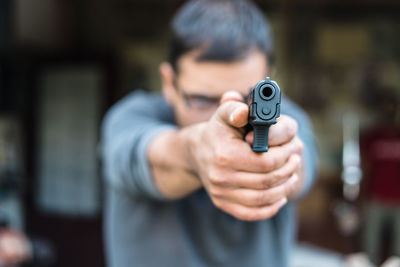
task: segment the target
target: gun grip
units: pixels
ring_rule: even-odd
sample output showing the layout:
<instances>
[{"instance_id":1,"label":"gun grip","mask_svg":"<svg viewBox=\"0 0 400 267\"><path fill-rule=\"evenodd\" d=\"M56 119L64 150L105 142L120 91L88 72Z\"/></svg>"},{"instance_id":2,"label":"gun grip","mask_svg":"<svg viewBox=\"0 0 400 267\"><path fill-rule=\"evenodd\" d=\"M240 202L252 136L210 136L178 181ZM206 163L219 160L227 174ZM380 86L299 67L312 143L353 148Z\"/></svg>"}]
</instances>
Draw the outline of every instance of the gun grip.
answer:
<instances>
[{"instance_id":1,"label":"gun grip","mask_svg":"<svg viewBox=\"0 0 400 267\"><path fill-rule=\"evenodd\" d=\"M253 150L255 152L267 152L268 150L268 139L269 129L270 125L254 125L253 129L254 129Z\"/></svg>"}]
</instances>

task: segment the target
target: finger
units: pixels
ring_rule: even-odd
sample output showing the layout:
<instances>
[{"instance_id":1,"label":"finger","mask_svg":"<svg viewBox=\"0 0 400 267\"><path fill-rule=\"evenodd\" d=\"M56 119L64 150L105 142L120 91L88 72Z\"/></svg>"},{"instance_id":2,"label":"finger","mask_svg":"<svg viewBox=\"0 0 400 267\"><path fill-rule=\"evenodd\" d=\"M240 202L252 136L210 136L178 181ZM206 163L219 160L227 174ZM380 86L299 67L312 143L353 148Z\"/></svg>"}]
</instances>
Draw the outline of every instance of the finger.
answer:
<instances>
[{"instance_id":1,"label":"finger","mask_svg":"<svg viewBox=\"0 0 400 267\"><path fill-rule=\"evenodd\" d=\"M232 171L231 175L226 175L230 178L225 180L225 184L221 183L220 182L219 186L232 187L237 187L251 189L268 189L281 184L285 182L297 171L300 166L301 162L301 157L297 154L292 154L287 162L280 168L271 172L265 173L257 173L236 171Z\"/></svg>"},{"instance_id":2,"label":"finger","mask_svg":"<svg viewBox=\"0 0 400 267\"><path fill-rule=\"evenodd\" d=\"M251 221L255 221L267 219L273 217L279 210L281 208L287 203L287 198L284 198L271 205L256 208L252 207L243 206L239 204L230 202L225 200L216 200L214 203L217 207L224 211L240 220Z\"/></svg>"},{"instance_id":3,"label":"finger","mask_svg":"<svg viewBox=\"0 0 400 267\"><path fill-rule=\"evenodd\" d=\"M270 179L264 181L264 184L270 188L281 185L282 184L288 181L292 176L296 174L297 176L297 172L301 166L301 164L302 160L300 155L298 154L292 154L289 159L288 163L283 166L282 168L278 169Z\"/></svg>"},{"instance_id":4,"label":"finger","mask_svg":"<svg viewBox=\"0 0 400 267\"><path fill-rule=\"evenodd\" d=\"M263 167L265 172L269 172L281 168L289 159L291 155L296 154L301 154L303 148L303 144L300 139L296 137L289 142L283 145L270 147L268 153L261 153L264 164Z\"/></svg>"},{"instance_id":5,"label":"finger","mask_svg":"<svg viewBox=\"0 0 400 267\"><path fill-rule=\"evenodd\" d=\"M254 139L254 132L253 130L249 132L248 132L245 137L245 140L248 144L253 145Z\"/></svg>"},{"instance_id":6,"label":"finger","mask_svg":"<svg viewBox=\"0 0 400 267\"><path fill-rule=\"evenodd\" d=\"M237 101L228 101L224 103L223 103L217 110L214 116L217 120L227 125L228 125L232 126L236 128L240 128L244 126L248 123L248 106L245 104L241 102Z\"/></svg>"},{"instance_id":7,"label":"finger","mask_svg":"<svg viewBox=\"0 0 400 267\"><path fill-rule=\"evenodd\" d=\"M303 144L297 136L289 143L279 146L270 147L268 152L264 153L255 153L247 143L242 140L232 140L232 145L223 148L223 153L227 160L226 164L231 167L233 171L238 171L258 173L264 173L276 170L284 165L292 154L300 154L303 148Z\"/></svg>"},{"instance_id":8,"label":"finger","mask_svg":"<svg viewBox=\"0 0 400 267\"><path fill-rule=\"evenodd\" d=\"M269 131L268 142L269 146L274 146L281 145L289 141L294 138L297 134L298 130L298 125L295 120L288 116L283 115L276 120L279 121L275 124L270 126ZM245 138L246 142L252 145L254 138L254 132L250 131Z\"/></svg>"},{"instance_id":9,"label":"finger","mask_svg":"<svg viewBox=\"0 0 400 267\"><path fill-rule=\"evenodd\" d=\"M243 96L239 93L235 91L229 91L225 93L224 93L220 101L220 103L221 105L229 101L234 101L243 102Z\"/></svg>"},{"instance_id":10,"label":"finger","mask_svg":"<svg viewBox=\"0 0 400 267\"><path fill-rule=\"evenodd\" d=\"M219 187L215 188L211 191L213 197L222 199L242 205L250 207L261 207L266 205L270 205L281 199L290 195L293 191L298 178L297 174L293 174L285 183L269 189L257 190L240 188L236 189Z\"/></svg>"},{"instance_id":11,"label":"finger","mask_svg":"<svg viewBox=\"0 0 400 267\"><path fill-rule=\"evenodd\" d=\"M271 126L269 130L269 136L268 140L270 146L275 146L283 144L288 142L294 138L297 134L298 130L298 125L296 121L292 118L288 116L284 115L282 115L277 119L277 123Z\"/></svg>"}]
</instances>

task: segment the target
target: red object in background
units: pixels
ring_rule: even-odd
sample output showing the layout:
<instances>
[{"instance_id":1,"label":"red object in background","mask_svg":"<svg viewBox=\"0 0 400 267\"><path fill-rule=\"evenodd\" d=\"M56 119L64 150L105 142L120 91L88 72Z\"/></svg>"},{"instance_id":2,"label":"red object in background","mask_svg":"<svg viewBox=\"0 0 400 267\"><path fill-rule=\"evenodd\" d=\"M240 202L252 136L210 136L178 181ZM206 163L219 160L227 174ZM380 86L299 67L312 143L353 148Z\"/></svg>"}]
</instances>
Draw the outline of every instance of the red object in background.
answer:
<instances>
[{"instance_id":1,"label":"red object in background","mask_svg":"<svg viewBox=\"0 0 400 267\"><path fill-rule=\"evenodd\" d=\"M363 160L366 162L368 185L368 192L369 197L384 204L400 204L400 129L395 127L379 127L368 131L361 137L361 151L363 156Z\"/></svg>"}]
</instances>

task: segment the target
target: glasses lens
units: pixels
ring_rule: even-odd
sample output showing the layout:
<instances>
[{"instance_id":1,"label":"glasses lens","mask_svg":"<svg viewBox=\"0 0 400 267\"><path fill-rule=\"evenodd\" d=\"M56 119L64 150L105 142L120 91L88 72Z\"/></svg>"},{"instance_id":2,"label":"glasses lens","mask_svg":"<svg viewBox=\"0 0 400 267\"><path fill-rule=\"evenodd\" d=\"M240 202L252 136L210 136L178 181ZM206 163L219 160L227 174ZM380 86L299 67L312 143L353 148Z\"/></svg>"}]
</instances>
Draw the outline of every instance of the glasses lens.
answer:
<instances>
[{"instance_id":1,"label":"glasses lens","mask_svg":"<svg viewBox=\"0 0 400 267\"><path fill-rule=\"evenodd\" d=\"M210 97L197 95L195 96L187 96L185 97L187 104L190 108L199 109L208 109L213 108L218 106L219 102L219 98Z\"/></svg>"}]
</instances>

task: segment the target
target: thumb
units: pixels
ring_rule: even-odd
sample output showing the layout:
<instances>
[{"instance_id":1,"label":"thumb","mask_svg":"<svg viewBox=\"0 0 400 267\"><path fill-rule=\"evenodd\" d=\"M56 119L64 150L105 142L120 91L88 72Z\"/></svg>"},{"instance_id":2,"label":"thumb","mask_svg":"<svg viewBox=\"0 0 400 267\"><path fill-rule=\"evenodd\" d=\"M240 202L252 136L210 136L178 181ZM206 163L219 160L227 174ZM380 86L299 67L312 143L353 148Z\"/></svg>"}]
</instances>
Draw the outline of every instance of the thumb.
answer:
<instances>
[{"instance_id":1,"label":"thumb","mask_svg":"<svg viewBox=\"0 0 400 267\"><path fill-rule=\"evenodd\" d=\"M216 119L227 125L232 126L236 128L240 128L245 126L248 122L248 114L249 110L247 105L242 102L230 100L222 104L217 110L215 114Z\"/></svg>"},{"instance_id":2,"label":"thumb","mask_svg":"<svg viewBox=\"0 0 400 267\"><path fill-rule=\"evenodd\" d=\"M235 91L229 91L225 93L224 93L220 101L220 103L221 105L225 103L225 102L232 101L238 101L243 102L243 96L239 93Z\"/></svg>"}]
</instances>

